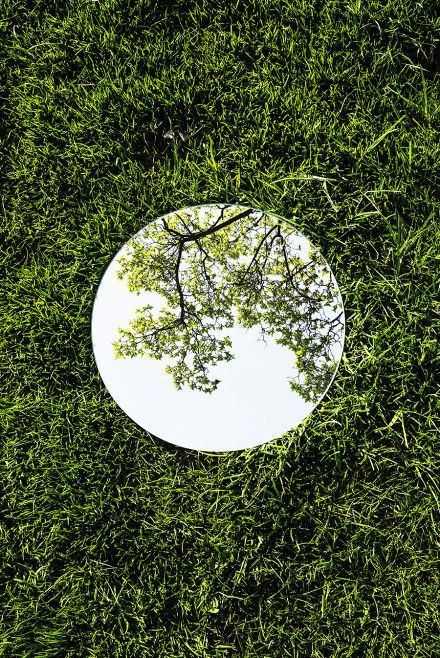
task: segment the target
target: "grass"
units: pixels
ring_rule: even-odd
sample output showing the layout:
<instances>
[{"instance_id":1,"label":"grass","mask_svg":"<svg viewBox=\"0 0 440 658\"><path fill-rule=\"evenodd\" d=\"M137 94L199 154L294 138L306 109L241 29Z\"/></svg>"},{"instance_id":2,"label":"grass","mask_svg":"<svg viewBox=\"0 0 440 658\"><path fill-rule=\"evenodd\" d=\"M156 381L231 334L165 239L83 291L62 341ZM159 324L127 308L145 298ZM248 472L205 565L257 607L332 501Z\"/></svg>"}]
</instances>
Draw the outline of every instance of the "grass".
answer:
<instances>
[{"instance_id":1,"label":"grass","mask_svg":"<svg viewBox=\"0 0 440 658\"><path fill-rule=\"evenodd\" d=\"M260 0L90 1L4 0L0 12L1 39L2 241L1 367L2 371L0 657L303 658L432 658L439 655L438 498L439 441L435 374L439 367L434 318L439 239L435 171L438 166L438 79L435 68L439 24L431 0L346 1ZM341 369L325 401L299 430L260 448L218 456L180 449L150 437L126 417L107 394L94 365L90 335L90 312L103 269L127 238L158 215L183 206L218 201L246 203L294 220L330 262L343 292L347 318L347 340ZM175 140L163 137L172 128Z\"/></svg>"}]
</instances>

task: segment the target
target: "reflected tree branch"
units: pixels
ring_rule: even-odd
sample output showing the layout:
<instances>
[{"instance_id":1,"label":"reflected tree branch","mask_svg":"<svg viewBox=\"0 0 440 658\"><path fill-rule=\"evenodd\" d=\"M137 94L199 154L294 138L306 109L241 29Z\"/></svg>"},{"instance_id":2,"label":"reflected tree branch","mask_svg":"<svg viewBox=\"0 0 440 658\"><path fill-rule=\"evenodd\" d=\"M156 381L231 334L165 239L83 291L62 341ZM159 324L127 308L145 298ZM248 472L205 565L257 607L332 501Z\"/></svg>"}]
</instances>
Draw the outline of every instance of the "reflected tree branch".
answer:
<instances>
[{"instance_id":1,"label":"reflected tree branch","mask_svg":"<svg viewBox=\"0 0 440 658\"><path fill-rule=\"evenodd\" d=\"M119 340L115 342L116 355L124 357L144 353L160 359L166 356L174 359L174 365L166 366L178 387L186 384L207 392L215 390L218 380L209 374L209 366L232 358L230 338L218 333L232 327L237 320L242 327L259 326L263 339L270 335L295 354L295 367L290 386L306 400L316 400L328 386L334 367L334 346L340 344L343 333L343 312L336 284L325 262L315 251L299 256L300 245L291 256L290 248L296 236L289 227L284 235L280 221L275 223L263 212L247 208L232 213L233 205L214 206L215 218L209 213L209 226L199 226L196 207L191 215L180 213L169 215L146 228L147 238L133 244L130 253L121 258L121 277L126 275L130 290L154 291L159 294L167 305L155 317L150 306L138 311L129 328L120 330ZM325 308L341 311L331 319Z\"/></svg>"}]
</instances>

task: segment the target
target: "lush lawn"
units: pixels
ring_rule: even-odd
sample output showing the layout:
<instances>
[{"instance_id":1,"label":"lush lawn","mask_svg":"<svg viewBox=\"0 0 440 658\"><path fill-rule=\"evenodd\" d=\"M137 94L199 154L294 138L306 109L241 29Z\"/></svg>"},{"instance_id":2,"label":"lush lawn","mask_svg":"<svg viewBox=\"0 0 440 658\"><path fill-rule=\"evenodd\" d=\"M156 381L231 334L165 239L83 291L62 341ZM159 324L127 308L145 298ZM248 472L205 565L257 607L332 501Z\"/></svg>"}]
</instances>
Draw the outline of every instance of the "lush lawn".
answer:
<instances>
[{"instance_id":1,"label":"lush lawn","mask_svg":"<svg viewBox=\"0 0 440 658\"><path fill-rule=\"evenodd\" d=\"M434 179L439 153L435 124L438 101L434 49L438 32L432 0L245 1L39 0L3 0L1 7L2 268L4 276L0 312L2 367L0 655L6 657L275 658L279 657L434 658L439 651L438 472L440 443L436 430L435 368L439 366L432 323L440 229ZM90 311L103 269L124 241L154 217L179 207L213 201L244 202L291 219L319 246L333 268L343 291L347 317L346 353L334 384L322 405L298 432L254 450L215 456L179 449L151 438L128 419L107 394L94 365L90 335ZM172 128L175 140L163 137Z\"/></svg>"}]
</instances>

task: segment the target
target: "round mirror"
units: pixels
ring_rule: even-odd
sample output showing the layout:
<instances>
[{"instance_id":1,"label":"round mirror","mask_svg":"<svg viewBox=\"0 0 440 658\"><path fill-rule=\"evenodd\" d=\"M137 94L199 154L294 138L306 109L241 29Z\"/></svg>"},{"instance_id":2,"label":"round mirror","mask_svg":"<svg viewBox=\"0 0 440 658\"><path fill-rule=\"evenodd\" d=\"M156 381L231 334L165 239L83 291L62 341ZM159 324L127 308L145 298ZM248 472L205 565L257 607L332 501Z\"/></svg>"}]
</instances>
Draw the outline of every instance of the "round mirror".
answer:
<instances>
[{"instance_id":1,"label":"round mirror","mask_svg":"<svg viewBox=\"0 0 440 658\"><path fill-rule=\"evenodd\" d=\"M343 303L337 283L326 261L308 239L289 223L262 210L230 204L210 204L178 210L154 220L130 239L114 257L104 274L97 292L92 315L92 337L94 354L101 377L113 398L129 417L150 433L168 442L188 448L213 452L245 449L277 438L296 426L311 413L331 385L342 355L345 332Z\"/></svg>"}]
</instances>

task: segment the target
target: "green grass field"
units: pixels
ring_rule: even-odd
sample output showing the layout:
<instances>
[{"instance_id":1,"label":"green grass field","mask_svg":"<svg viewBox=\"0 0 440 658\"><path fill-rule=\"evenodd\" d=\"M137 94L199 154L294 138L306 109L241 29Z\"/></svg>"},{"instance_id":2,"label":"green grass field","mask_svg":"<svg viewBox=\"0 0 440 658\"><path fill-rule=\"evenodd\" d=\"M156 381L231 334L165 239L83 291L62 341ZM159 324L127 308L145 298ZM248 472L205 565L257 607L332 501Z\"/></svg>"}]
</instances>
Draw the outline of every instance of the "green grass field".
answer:
<instances>
[{"instance_id":1,"label":"green grass field","mask_svg":"<svg viewBox=\"0 0 440 658\"><path fill-rule=\"evenodd\" d=\"M440 367L434 336L433 310L438 276L439 224L435 180L440 148L436 128L439 90L435 54L439 29L432 0L344 1L99 0L3 0L0 11L1 49L2 302L0 306L2 390L0 565L0 656L23 658L81 657L222 658L435 658L440 655L439 623L438 478L440 443L436 428L436 368ZM135 232L159 215L187 205L224 201L248 204L293 220L326 256L342 289L348 321L344 360L329 394L303 426L286 437L248 451L219 455L199 454L150 438L115 405L100 380L91 351L90 314L100 276L117 249Z\"/></svg>"}]
</instances>

